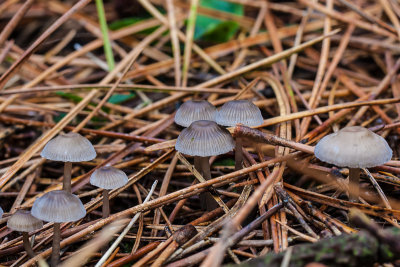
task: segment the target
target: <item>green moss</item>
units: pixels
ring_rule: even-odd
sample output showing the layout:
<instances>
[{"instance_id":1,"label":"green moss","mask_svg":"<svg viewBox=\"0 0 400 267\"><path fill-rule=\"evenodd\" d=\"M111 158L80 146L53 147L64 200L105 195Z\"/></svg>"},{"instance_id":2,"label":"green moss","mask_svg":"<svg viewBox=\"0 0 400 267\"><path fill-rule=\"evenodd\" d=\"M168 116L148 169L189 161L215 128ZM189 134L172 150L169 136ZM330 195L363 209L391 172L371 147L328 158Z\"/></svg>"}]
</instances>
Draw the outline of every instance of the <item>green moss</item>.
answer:
<instances>
[{"instance_id":1,"label":"green moss","mask_svg":"<svg viewBox=\"0 0 400 267\"><path fill-rule=\"evenodd\" d=\"M267 265L269 265L271 262L273 258L273 255L268 255L270 256L267 255L263 260L263 262Z\"/></svg>"},{"instance_id":2,"label":"green moss","mask_svg":"<svg viewBox=\"0 0 400 267\"><path fill-rule=\"evenodd\" d=\"M366 256L373 255L372 250L369 248L363 248L361 252L361 256Z\"/></svg>"},{"instance_id":3,"label":"green moss","mask_svg":"<svg viewBox=\"0 0 400 267\"><path fill-rule=\"evenodd\" d=\"M385 244L380 246L380 253L382 258L386 260L389 260L394 258L395 254L393 253L388 245Z\"/></svg>"},{"instance_id":4,"label":"green moss","mask_svg":"<svg viewBox=\"0 0 400 267\"><path fill-rule=\"evenodd\" d=\"M316 258L314 258L316 262L318 262L322 260L324 256L328 254L335 253L335 250L329 247L323 247L322 249L316 252L315 257Z\"/></svg>"}]
</instances>

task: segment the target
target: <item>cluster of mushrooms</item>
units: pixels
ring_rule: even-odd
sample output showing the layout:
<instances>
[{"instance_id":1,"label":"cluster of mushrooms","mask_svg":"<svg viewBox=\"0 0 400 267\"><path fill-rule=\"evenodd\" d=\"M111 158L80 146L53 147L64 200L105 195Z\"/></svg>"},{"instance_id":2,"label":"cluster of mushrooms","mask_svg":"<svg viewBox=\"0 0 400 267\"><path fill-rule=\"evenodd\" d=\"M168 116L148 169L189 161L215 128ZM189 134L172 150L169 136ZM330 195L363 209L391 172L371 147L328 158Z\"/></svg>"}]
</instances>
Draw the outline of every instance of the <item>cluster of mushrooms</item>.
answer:
<instances>
[{"instance_id":1,"label":"cluster of mushrooms","mask_svg":"<svg viewBox=\"0 0 400 267\"><path fill-rule=\"evenodd\" d=\"M234 141L229 131L221 126L226 126L230 127L238 124L242 124L246 126L260 126L263 122L263 118L260 109L250 101L246 100L235 100L225 103L218 111L212 104L205 100L189 100L182 104L175 116L175 123L186 128L179 134L175 147L176 150L183 154L194 157L194 165L197 171L207 180L211 179L209 159L212 156L216 156L224 154L235 149L235 170L242 168L243 156L243 143L240 137ZM216 201L207 193L200 196L202 208L212 210L217 207Z\"/></svg>"},{"instance_id":2,"label":"cluster of mushrooms","mask_svg":"<svg viewBox=\"0 0 400 267\"><path fill-rule=\"evenodd\" d=\"M75 195L71 193L71 182L72 162L92 161L96 156L96 152L93 146L89 140L77 133L71 132L66 134L62 133L55 138L49 141L41 152L41 156L49 160L64 162L64 168L63 185L62 190L56 190L45 193L34 202L31 211L25 210L18 210L7 220L7 225L11 230L22 232L23 244L27 254L31 257L35 256L29 240L29 233L39 229L43 227L43 221L53 223L53 240L51 262L51 266L55 266L59 263L61 234L60 229L61 223L73 222L82 219L86 214L86 210L80 199ZM127 175L122 171L110 166L105 166L98 169L91 175L90 180L91 184L103 189L103 218L109 217L110 212L108 191L124 186L128 181Z\"/></svg>"},{"instance_id":3,"label":"cluster of mushrooms","mask_svg":"<svg viewBox=\"0 0 400 267\"><path fill-rule=\"evenodd\" d=\"M242 168L243 160L243 139L237 135L235 141L225 126L230 127L239 124L250 127L262 125L263 118L258 107L248 100L234 100L226 103L218 110L206 100L189 100L182 104L175 116L175 122L179 125L187 128L183 129L178 138L175 147L178 152L194 157L194 165L197 171L206 179L211 179L210 164L210 157L220 155L235 150L235 170ZM51 261L51 266L55 266L59 263L60 249L60 224L80 220L86 215L86 211L81 201L76 195L72 194L71 185L72 162L90 161L96 157L96 152L89 140L77 133L71 132L66 134L62 133L48 142L40 155L48 160L64 162L63 188L45 193L34 202L31 211L23 210L18 210L8 219L7 226L11 229L22 233L24 249L31 258L35 256L28 236L44 226L42 221L53 222L53 247ZM359 201L359 183L360 169L374 167L385 163L391 159L392 151L384 138L363 127L354 126L344 128L338 132L325 136L315 147L314 154L320 160L341 167L349 167L349 197L351 201ZM109 190L119 188L127 184L128 178L124 172L111 166L106 165L94 171L90 178L91 184L103 189L103 219L110 215L109 199ZM203 208L209 210L216 208L217 204L208 192L200 196ZM0 218L4 212L0 207Z\"/></svg>"}]
</instances>

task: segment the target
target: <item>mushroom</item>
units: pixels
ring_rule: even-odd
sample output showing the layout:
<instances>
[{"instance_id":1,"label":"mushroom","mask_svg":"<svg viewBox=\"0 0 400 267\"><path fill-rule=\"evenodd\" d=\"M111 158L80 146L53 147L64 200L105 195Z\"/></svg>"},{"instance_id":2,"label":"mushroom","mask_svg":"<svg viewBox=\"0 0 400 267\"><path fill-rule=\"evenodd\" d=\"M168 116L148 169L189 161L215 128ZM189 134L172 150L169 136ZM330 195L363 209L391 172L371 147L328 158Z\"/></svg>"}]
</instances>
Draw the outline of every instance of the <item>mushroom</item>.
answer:
<instances>
[{"instance_id":1,"label":"mushroom","mask_svg":"<svg viewBox=\"0 0 400 267\"><path fill-rule=\"evenodd\" d=\"M77 162L88 161L92 160L96 157L96 153L94 148L88 139L84 137L77 133L70 132L68 133L62 133L47 143L41 153L41 156L49 160L57 161L61 161L65 163L64 168L63 190L71 193L71 178L72 162Z\"/></svg>"},{"instance_id":2,"label":"mushroom","mask_svg":"<svg viewBox=\"0 0 400 267\"><path fill-rule=\"evenodd\" d=\"M18 210L8 219L7 223L7 227L14 231L18 231L22 233L23 245L28 255L33 258L35 254L32 249L29 239L29 232L39 229L43 227L43 222L31 215L31 212L26 210Z\"/></svg>"},{"instance_id":3,"label":"mushroom","mask_svg":"<svg viewBox=\"0 0 400 267\"><path fill-rule=\"evenodd\" d=\"M385 139L371 131L363 127L357 126L352 126L350 127L346 127L335 133L326 136L319 141L315 148L314 155L320 160L341 167L349 167L349 196L350 200L355 202L358 201L359 193L359 184L360 168L369 168L384 164L392 158L392 151Z\"/></svg>"},{"instance_id":4,"label":"mushroom","mask_svg":"<svg viewBox=\"0 0 400 267\"><path fill-rule=\"evenodd\" d=\"M61 236L60 231L60 224L63 223L76 221L82 218L86 215L86 211L81 201L77 196L62 190L54 190L56 191L51 191L38 198L33 204L31 212L33 216L44 221L52 222L54 223L53 244L51 260L51 266L57 266L60 254L60 240Z\"/></svg>"},{"instance_id":5,"label":"mushroom","mask_svg":"<svg viewBox=\"0 0 400 267\"><path fill-rule=\"evenodd\" d=\"M201 120L194 122L187 128L182 131L178 137L176 142L175 149L183 154L194 156L195 167L203 176L207 180L211 179L209 157L224 154L234 149L234 141L229 131L219 126L213 121ZM206 206L208 210L212 210L217 204L208 192L202 203L203 208ZM204 205L205 201L207 205Z\"/></svg>"},{"instance_id":6,"label":"mushroom","mask_svg":"<svg viewBox=\"0 0 400 267\"><path fill-rule=\"evenodd\" d=\"M217 111L215 107L212 104L205 100L188 100L180 106L176 113L175 118L175 123L181 126L186 127L190 126L192 122L200 120L206 120L215 121L215 118Z\"/></svg>"},{"instance_id":7,"label":"mushroom","mask_svg":"<svg viewBox=\"0 0 400 267\"><path fill-rule=\"evenodd\" d=\"M260 109L249 100L234 100L225 103L218 112L216 116L216 121L219 125L232 127L239 123L249 127L262 125L263 119ZM237 136L235 139L235 169L237 170L242 168L243 157L243 153L242 149L243 145L243 139Z\"/></svg>"},{"instance_id":8,"label":"mushroom","mask_svg":"<svg viewBox=\"0 0 400 267\"><path fill-rule=\"evenodd\" d=\"M103 218L107 218L110 214L109 199L109 190L119 188L123 186L128 182L128 178L126 174L122 171L118 169L111 166L104 166L94 171L90 178L90 182L91 184L103 189Z\"/></svg>"}]
</instances>

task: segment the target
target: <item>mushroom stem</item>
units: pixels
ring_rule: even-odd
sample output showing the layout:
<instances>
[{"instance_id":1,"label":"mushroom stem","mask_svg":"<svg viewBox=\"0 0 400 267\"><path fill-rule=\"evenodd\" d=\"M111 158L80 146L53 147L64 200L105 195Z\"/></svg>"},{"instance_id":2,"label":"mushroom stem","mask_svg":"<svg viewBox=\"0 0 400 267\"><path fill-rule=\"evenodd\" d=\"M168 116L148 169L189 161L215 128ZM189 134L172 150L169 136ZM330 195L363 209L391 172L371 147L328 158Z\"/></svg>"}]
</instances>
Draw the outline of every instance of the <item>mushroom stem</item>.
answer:
<instances>
[{"instance_id":1,"label":"mushroom stem","mask_svg":"<svg viewBox=\"0 0 400 267\"><path fill-rule=\"evenodd\" d=\"M199 157L200 163L200 172L202 175L206 180L210 180L211 178L210 166L209 161L209 157Z\"/></svg>"},{"instance_id":2,"label":"mushroom stem","mask_svg":"<svg viewBox=\"0 0 400 267\"><path fill-rule=\"evenodd\" d=\"M23 245L27 253L31 258L35 257L35 255L34 251L33 251L29 240L29 236L28 232L22 232Z\"/></svg>"},{"instance_id":3,"label":"mushroom stem","mask_svg":"<svg viewBox=\"0 0 400 267\"><path fill-rule=\"evenodd\" d=\"M214 210L214 209L218 207L217 203L212 196L210 192L205 192L200 196L202 208L204 209L204 208L208 211ZM200 172L205 180L210 180L211 178L210 166L209 161L209 157L198 157L200 168Z\"/></svg>"},{"instance_id":4,"label":"mushroom stem","mask_svg":"<svg viewBox=\"0 0 400 267\"><path fill-rule=\"evenodd\" d=\"M204 176L206 176L203 173L201 161L201 157L199 156L194 156L194 165L196 170L206 179ZM202 193L201 195L200 193L200 199L201 207L203 210L206 209L206 193Z\"/></svg>"},{"instance_id":5,"label":"mushroom stem","mask_svg":"<svg viewBox=\"0 0 400 267\"><path fill-rule=\"evenodd\" d=\"M200 161L200 157L198 156L194 156L194 166L197 171L203 175L202 173Z\"/></svg>"},{"instance_id":6,"label":"mushroom stem","mask_svg":"<svg viewBox=\"0 0 400 267\"><path fill-rule=\"evenodd\" d=\"M349 168L349 197L350 201L354 202L358 202L359 194L359 185L360 169L358 168Z\"/></svg>"},{"instance_id":7,"label":"mushroom stem","mask_svg":"<svg viewBox=\"0 0 400 267\"><path fill-rule=\"evenodd\" d=\"M238 137L236 137L235 144L235 170L239 170L242 169L243 157L243 150L242 152L243 146L243 142L242 138Z\"/></svg>"},{"instance_id":8,"label":"mushroom stem","mask_svg":"<svg viewBox=\"0 0 400 267\"><path fill-rule=\"evenodd\" d=\"M109 200L109 193L108 191L110 190L104 189L103 192L103 206L102 208L103 218L105 218L109 217L110 213Z\"/></svg>"},{"instance_id":9,"label":"mushroom stem","mask_svg":"<svg viewBox=\"0 0 400 267\"><path fill-rule=\"evenodd\" d=\"M63 186L63 190L69 193L71 193L71 178L72 166L72 162L65 162L64 167L64 173Z\"/></svg>"},{"instance_id":10,"label":"mushroom stem","mask_svg":"<svg viewBox=\"0 0 400 267\"><path fill-rule=\"evenodd\" d=\"M60 254L60 241L61 237L60 230L60 223L54 223L53 238L52 252L51 259L51 265L52 267L56 267L58 265Z\"/></svg>"}]
</instances>

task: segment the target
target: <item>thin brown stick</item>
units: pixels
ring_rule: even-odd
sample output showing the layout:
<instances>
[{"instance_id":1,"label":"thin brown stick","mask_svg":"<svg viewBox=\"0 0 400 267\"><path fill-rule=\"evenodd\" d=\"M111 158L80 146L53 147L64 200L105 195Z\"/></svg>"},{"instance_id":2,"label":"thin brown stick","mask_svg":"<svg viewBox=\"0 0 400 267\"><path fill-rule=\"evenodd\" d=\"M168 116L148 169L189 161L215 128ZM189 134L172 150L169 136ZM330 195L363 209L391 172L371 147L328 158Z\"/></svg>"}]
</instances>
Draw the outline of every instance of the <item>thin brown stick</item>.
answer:
<instances>
[{"instance_id":1,"label":"thin brown stick","mask_svg":"<svg viewBox=\"0 0 400 267\"><path fill-rule=\"evenodd\" d=\"M30 8L34 2L34 0L27 0L18 10L14 15L13 17L7 24L3 29L0 34L0 47L2 47L2 46L7 39L9 37L13 30L18 24Z\"/></svg>"},{"instance_id":2,"label":"thin brown stick","mask_svg":"<svg viewBox=\"0 0 400 267\"><path fill-rule=\"evenodd\" d=\"M76 12L80 9L87 5L91 0L80 0L68 11L59 18L56 22L52 23L50 27L38 38L35 41L28 49L24 51L23 55L9 68L7 70L0 78L0 90L4 89L5 84L11 77L11 75L15 73L21 65L38 47L42 43L56 30L72 16Z\"/></svg>"}]
</instances>

